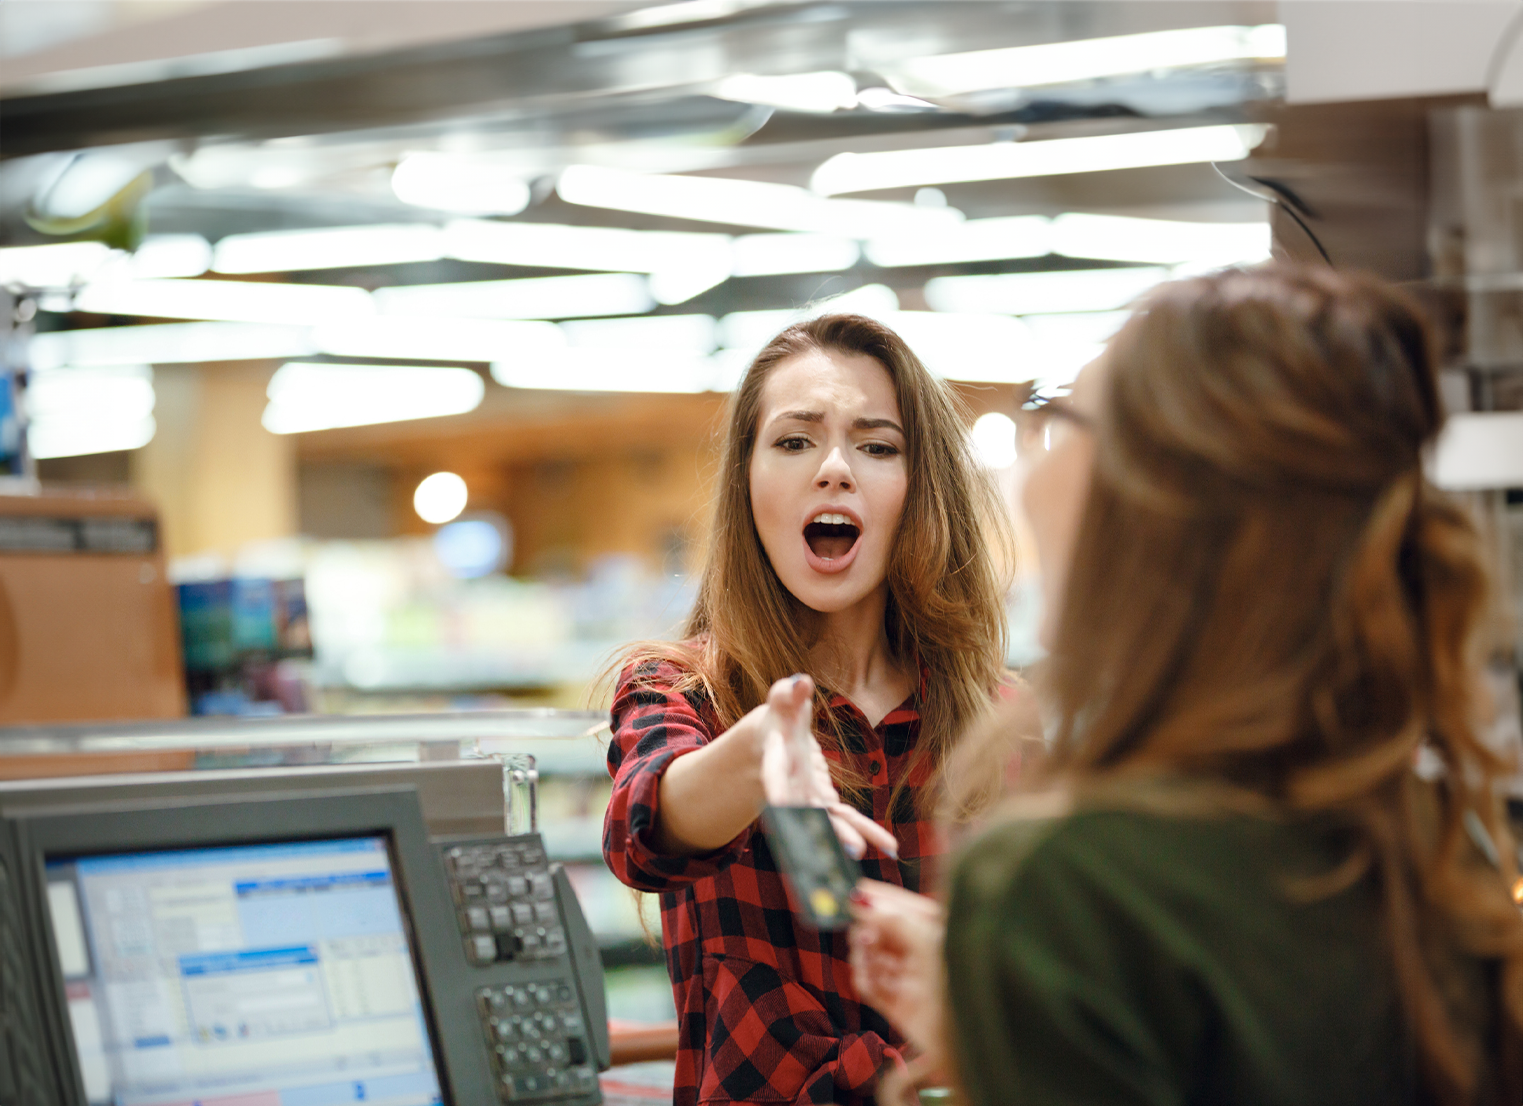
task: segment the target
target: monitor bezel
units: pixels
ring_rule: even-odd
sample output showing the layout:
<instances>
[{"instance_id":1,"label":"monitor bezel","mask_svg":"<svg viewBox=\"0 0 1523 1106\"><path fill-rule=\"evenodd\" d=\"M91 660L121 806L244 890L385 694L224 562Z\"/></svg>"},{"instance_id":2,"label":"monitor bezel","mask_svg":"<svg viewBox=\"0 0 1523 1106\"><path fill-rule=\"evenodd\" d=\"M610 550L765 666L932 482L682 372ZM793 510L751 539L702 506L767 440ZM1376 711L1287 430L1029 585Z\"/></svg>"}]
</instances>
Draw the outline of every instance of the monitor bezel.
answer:
<instances>
[{"instance_id":1,"label":"monitor bezel","mask_svg":"<svg viewBox=\"0 0 1523 1106\"><path fill-rule=\"evenodd\" d=\"M88 1106L67 1010L64 982L46 898L47 861L179 849L375 836L385 839L393 866L395 887L414 966L441 1095L446 1104L478 1100L481 1064L465 1050L466 1040L479 1039L480 1025L458 1026L458 1012L442 1008L435 995L461 978L466 967L450 891L424 825L415 788L273 794L214 803L197 802L4 812L15 823L23 902L34 963L43 967L40 1000L50 1039L60 1043L55 1062L73 1085L62 1088L77 1106Z\"/></svg>"}]
</instances>

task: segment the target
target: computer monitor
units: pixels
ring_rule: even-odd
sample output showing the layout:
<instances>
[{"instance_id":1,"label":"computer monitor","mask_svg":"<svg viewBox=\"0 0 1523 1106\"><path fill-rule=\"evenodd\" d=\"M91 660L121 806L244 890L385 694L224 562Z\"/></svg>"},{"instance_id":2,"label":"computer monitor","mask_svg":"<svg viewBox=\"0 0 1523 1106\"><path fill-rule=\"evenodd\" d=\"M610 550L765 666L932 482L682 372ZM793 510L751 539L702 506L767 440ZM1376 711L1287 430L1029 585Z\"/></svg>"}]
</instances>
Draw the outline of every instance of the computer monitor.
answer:
<instances>
[{"instance_id":1,"label":"computer monitor","mask_svg":"<svg viewBox=\"0 0 1523 1106\"><path fill-rule=\"evenodd\" d=\"M467 861L447 859L427 837L416 792L410 789L270 796L128 808L0 809L0 1014L0 1103L43 1106L454 1106L539 1100L566 1106L599 1101L593 1062L606 1066L606 1026L596 952L563 874L549 870L537 836L491 838L470 847L494 863L539 864L544 873L525 885L552 887L534 924L554 931L550 942L531 948L512 932L493 933L486 958L460 883ZM17 964L31 968L26 987L15 987Z\"/></svg>"},{"instance_id":2,"label":"computer monitor","mask_svg":"<svg viewBox=\"0 0 1523 1106\"><path fill-rule=\"evenodd\" d=\"M359 1100L375 1106L434 1106L443 1100L388 837L371 834L282 843L47 857L45 862L47 900L87 1102L142 1106L191 1101L208 1106L343 1106Z\"/></svg>"}]
</instances>

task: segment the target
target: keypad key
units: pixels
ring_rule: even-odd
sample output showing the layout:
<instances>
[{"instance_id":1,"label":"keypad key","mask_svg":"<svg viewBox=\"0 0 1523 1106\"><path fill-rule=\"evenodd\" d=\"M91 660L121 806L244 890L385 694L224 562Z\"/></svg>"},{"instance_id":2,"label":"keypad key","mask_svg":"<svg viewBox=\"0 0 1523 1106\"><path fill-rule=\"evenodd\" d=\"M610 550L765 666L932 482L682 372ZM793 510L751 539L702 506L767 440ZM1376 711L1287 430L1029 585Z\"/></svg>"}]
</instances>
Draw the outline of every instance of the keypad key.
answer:
<instances>
[{"instance_id":1,"label":"keypad key","mask_svg":"<svg viewBox=\"0 0 1523 1106\"><path fill-rule=\"evenodd\" d=\"M523 876L515 875L508 877L505 884L508 895L515 899L523 898L528 895L530 887L530 879Z\"/></svg>"},{"instance_id":2,"label":"keypad key","mask_svg":"<svg viewBox=\"0 0 1523 1106\"><path fill-rule=\"evenodd\" d=\"M557 910L554 902L540 902L533 905L534 918L536 922L547 924L558 923L559 919Z\"/></svg>"},{"instance_id":3,"label":"keypad key","mask_svg":"<svg viewBox=\"0 0 1523 1106\"><path fill-rule=\"evenodd\" d=\"M489 916L486 907L477 905L468 907L466 911L468 927L474 930L486 930L490 928Z\"/></svg>"},{"instance_id":4,"label":"keypad key","mask_svg":"<svg viewBox=\"0 0 1523 1106\"><path fill-rule=\"evenodd\" d=\"M490 935L475 935L470 940L469 946L473 957L478 963L489 963L495 961L497 957L497 941Z\"/></svg>"},{"instance_id":5,"label":"keypad key","mask_svg":"<svg viewBox=\"0 0 1523 1106\"><path fill-rule=\"evenodd\" d=\"M513 924L512 913L506 905L495 904L482 912L489 920L490 928L498 930L507 930L512 928ZM487 924L475 928L488 928Z\"/></svg>"},{"instance_id":6,"label":"keypad key","mask_svg":"<svg viewBox=\"0 0 1523 1106\"><path fill-rule=\"evenodd\" d=\"M531 925L534 920L534 909L532 903L516 902L511 905L511 910L515 924L519 926Z\"/></svg>"},{"instance_id":7,"label":"keypad key","mask_svg":"<svg viewBox=\"0 0 1523 1106\"><path fill-rule=\"evenodd\" d=\"M587 1046L584 1040L578 1036L574 1036L567 1039L566 1046L570 1063L574 1065L586 1064L588 1060Z\"/></svg>"},{"instance_id":8,"label":"keypad key","mask_svg":"<svg viewBox=\"0 0 1523 1106\"><path fill-rule=\"evenodd\" d=\"M553 883L548 873L536 872L530 876L532 887L532 895L535 899L544 900L553 899Z\"/></svg>"},{"instance_id":9,"label":"keypad key","mask_svg":"<svg viewBox=\"0 0 1523 1106\"><path fill-rule=\"evenodd\" d=\"M504 903L509 899L511 892L510 887L500 882L493 882L486 885L485 895L488 901L494 903Z\"/></svg>"},{"instance_id":10,"label":"keypad key","mask_svg":"<svg viewBox=\"0 0 1523 1106\"><path fill-rule=\"evenodd\" d=\"M578 1035L584 1032L585 1026L580 1013L574 1012L566 1012L561 1015L561 1025L566 1033L572 1035Z\"/></svg>"}]
</instances>

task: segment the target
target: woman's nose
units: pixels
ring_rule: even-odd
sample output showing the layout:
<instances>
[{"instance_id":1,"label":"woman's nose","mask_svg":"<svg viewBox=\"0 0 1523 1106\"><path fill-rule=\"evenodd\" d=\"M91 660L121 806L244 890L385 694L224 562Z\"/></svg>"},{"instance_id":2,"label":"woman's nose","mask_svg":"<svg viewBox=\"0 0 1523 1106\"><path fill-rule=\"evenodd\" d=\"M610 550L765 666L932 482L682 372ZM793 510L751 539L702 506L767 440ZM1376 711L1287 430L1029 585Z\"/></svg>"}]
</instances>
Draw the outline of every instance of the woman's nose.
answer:
<instances>
[{"instance_id":1,"label":"woman's nose","mask_svg":"<svg viewBox=\"0 0 1523 1106\"><path fill-rule=\"evenodd\" d=\"M816 486L821 489L837 487L847 490L852 489L853 483L851 470L842 451L838 448L832 448L822 463L816 478Z\"/></svg>"}]
</instances>

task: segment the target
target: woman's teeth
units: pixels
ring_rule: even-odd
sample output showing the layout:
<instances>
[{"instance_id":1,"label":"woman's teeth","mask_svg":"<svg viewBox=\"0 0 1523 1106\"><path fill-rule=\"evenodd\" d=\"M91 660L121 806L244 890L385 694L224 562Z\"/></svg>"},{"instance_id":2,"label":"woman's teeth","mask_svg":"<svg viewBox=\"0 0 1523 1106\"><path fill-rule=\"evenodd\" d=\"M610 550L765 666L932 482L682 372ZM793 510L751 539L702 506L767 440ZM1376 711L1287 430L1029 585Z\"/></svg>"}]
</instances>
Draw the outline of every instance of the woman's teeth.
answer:
<instances>
[{"instance_id":1,"label":"woman's teeth","mask_svg":"<svg viewBox=\"0 0 1523 1106\"><path fill-rule=\"evenodd\" d=\"M860 527L848 515L832 512L821 512L809 520L804 529L804 537L814 555L825 561L832 561L847 554L855 544L861 533Z\"/></svg>"}]
</instances>

